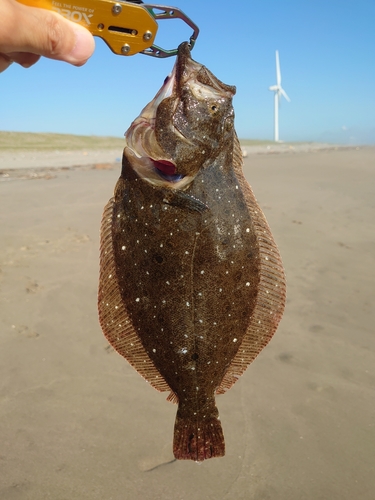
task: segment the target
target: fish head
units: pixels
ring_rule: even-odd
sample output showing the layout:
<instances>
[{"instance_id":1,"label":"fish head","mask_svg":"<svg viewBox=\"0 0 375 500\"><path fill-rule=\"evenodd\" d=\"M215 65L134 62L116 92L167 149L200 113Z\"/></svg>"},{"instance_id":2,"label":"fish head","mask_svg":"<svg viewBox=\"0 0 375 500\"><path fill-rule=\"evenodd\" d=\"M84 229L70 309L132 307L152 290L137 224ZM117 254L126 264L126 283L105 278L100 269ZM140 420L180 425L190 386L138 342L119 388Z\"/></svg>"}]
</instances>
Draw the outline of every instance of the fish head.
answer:
<instances>
[{"instance_id":1,"label":"fish head","mask_svg":"<svg viewBox=\"0 0 375 500\"><path fill-rule=\"evenodd\" d=\"M134 121L125 135L127 146L124 153L133 157L128 159L140 176L153 184L182 189L187 187L201 169L212 163L219 154L233 142L234 132L234 114L232 99L236 89L221 82L204 66L191 59L189 43L185 42L179 46L177 59L172 71L155 97L143 110L138 118Z\"/></svg>"}]
</instances>

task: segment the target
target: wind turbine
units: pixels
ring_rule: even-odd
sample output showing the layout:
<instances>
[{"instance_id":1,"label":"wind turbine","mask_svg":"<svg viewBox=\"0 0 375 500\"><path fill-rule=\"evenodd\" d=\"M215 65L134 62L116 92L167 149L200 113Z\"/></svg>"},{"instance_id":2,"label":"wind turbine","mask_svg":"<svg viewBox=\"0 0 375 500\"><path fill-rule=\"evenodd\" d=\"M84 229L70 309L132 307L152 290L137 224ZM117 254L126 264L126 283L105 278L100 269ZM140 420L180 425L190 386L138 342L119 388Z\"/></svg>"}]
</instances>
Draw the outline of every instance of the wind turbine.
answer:
<instances>
[{"instance_id":1,"label":"wind turbine","mask_svg":"<svg viewBox=\"0 0 375 500\"><path fill-rule=\"evenodd\" d=\"M290 99L284 90L281 86L281 76L278 50L276 50L276 77L277 83L269 88L269 90L274 92L274 138L275 142L279 142L279 118L278 113L280 104L281 96L284 96L287 101L290 102Z\"/></svg>"}]
</instances>

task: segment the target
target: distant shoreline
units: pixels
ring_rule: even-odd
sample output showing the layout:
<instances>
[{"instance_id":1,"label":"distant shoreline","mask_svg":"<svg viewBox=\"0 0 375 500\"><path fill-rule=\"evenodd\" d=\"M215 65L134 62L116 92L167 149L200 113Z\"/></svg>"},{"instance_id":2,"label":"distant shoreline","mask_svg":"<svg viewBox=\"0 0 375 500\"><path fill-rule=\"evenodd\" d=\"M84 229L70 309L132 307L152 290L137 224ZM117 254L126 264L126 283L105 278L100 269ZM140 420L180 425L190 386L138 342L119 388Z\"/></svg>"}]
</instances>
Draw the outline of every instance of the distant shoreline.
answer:
<instances>
[{"instance_id":1,"label":"distant shoreline","mask_svg":"<svg viewBox=\"0 0 375 500\"><path fill-rule=\"evenodd\" d=\"M333 150L348 150L368 148L374 147L375 146L344 145L324 143L316 143L312 142L300 143L270 143L262 145L246 145L241 142L242 150L249 154L277 154L286 153L284 154L303 153Z\"/></svg>"}]
</instances>

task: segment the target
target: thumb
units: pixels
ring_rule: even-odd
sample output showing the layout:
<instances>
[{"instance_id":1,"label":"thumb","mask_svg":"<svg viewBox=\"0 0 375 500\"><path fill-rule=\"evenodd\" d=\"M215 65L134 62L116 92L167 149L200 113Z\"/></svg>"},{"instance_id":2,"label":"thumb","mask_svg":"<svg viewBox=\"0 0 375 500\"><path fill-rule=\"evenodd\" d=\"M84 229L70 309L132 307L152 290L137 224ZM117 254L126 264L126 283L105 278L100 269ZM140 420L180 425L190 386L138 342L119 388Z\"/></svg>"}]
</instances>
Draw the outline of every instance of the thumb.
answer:
<instances>
[{"instance_id":1,"label":"thumb","mask_svg":"<svg viewBox=\"0 0 375 500\"><path fill-rule=\"evenodd\" d=\"M84 64L94 51L95 45L94 39L88 30L76 23L71 22L54 12L43 9L33 7L29 7L12 0L5 0L11 2L14 14L11 19L10 25L5 24L10 34L8 38L8 51L3 48L2 52L26 52L44 56L48 58L65 61L75 65L80 65Z\"/></svg>"}]
</instances>

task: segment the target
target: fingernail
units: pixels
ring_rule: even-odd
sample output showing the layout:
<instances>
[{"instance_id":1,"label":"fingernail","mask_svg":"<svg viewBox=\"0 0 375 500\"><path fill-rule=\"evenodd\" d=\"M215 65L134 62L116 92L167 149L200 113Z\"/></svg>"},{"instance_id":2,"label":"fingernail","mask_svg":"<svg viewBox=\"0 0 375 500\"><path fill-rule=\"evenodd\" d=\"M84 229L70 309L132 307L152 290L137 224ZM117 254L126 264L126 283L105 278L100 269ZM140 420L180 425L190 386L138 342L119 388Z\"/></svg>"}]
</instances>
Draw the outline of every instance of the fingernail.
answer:
<instances>
[{"instance_id":1,"label":"fingernail","mask_svg":"<svg viewBox=\"0 0 375 500\"><path fill-rule=\"evenodd\" d=\"M95 43L93 37L88 30L78 25L74 29L76 39L75 44L72 50L69 55L69 61L73 64L84 64L92 54L95 48Z\"/></svg>"}]
</instances>

